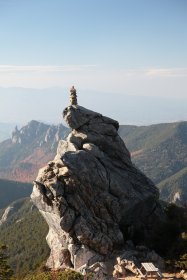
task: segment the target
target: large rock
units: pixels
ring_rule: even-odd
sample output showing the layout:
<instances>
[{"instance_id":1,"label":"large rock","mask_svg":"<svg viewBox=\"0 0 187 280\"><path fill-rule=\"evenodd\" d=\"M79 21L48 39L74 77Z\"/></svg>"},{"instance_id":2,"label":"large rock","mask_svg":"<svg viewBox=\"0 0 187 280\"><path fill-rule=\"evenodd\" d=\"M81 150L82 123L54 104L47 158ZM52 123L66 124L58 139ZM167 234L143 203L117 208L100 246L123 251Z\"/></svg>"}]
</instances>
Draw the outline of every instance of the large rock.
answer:
<instances>
[{"instance_id":1,"label":"large rock","mask_svg":"<svg viewBox=\"0 0 187 280\"><path fill-rule=\"evenodd\" d=\"M67 123L72 129L66 141L60 140L56 158L40 171L34 185L33 192L31 196L33 201L45 218L49 226L49 232L47 240L52 252L46 265L52 268L72 267L78 270L85 265L88 269L97 263L106 263L116 258L116 252L123 249L126 239L132 239L136 232L140 232L143 237L150 235L151 225L162 215L158 201L159 194L157 189L149 179L132 165L129 152L124 143L118 134L119 125L117 121L111 119L77 105L73 105L66 108L63 113L64 118Z\"/></svg>"},{"instance_id":2,"label":"large rock","mask_svg":"<svg viewBox=\"0 0 187 280\"><path fill-rule=\"evenodd\" d=\"M131 242L133 241L127 241L123 250L122 252L121 250L121 255L117 257L116 261L116 265L114 267L113 276L117 278L120 277L124 277L128 275L129 273L134 275L134 276L139 274L138 269L139 268L141 267L141 263L149 262L154 263L156 267L160 270L163 270L165 267L163 259L153 250L151 252L150 249L144 246L136 246Z\"/></svg>"},{"instance_id":3,"label":"large rock","mask_svg":"<svg viewBox=\"0 0 187 280\"><path fill-rule=\"evenodd\" d=\"M44 123L33 120L28 123L28 124L24 126L19 130L16 125L14 132L13 130L12 135L12 139L11 139L13 144L28 144L37 141L38 143L38 147L40 147L48 142L51 146L51 150L55 144L59 142L60 139L65 137L68 133L68 129L64 126L61 124L57 126L53 125L44 124Z\"/></svg>"}]
</instances>

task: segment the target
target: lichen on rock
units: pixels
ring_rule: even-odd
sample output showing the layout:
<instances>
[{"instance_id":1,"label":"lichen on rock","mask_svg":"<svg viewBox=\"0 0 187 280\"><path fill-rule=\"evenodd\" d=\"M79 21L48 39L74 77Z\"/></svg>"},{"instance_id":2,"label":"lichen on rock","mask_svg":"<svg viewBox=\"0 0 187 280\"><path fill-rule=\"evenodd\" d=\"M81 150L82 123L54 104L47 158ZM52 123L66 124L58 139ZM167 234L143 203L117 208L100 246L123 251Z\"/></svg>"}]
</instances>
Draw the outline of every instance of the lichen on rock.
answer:
<instances>
[{"instance_id":1,"label":"lichen on rock","mask_svg":"<svg viewBox=\"0 0 187 280\"><path fill-rule=\"evenodd\" d=\"M57 269L67 267L71 267L80 271L82 267L91 268L97 263L104 263L105 265L116 259L118 253L123 250L125 243L127 239L132 239L136 231L139 230L145 238L151 225L160 214L160 210L158 201L159 193L157 189L151 181L140 171L131 162L130 154L118 133L119 123L114 120L80 106L76 105L71 105L64 110L63 115L64 119L72 130L65 141L60 139L55 159L39 172L38 176L35 182L31 198L46 220L49 226L49 233L47 237L47 241L52 251L47 263L48 267ZM105 279L110 279L109 275L102 278Z\"/></svg>"}]
</instances>

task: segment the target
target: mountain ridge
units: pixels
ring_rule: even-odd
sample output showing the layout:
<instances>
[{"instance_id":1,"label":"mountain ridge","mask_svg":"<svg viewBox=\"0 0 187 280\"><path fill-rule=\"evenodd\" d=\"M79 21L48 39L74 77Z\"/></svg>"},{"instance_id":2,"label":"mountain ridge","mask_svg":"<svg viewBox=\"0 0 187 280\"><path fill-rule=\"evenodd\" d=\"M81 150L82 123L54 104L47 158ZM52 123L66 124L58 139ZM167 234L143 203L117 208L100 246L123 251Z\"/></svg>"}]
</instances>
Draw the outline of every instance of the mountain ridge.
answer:
<instances>
[{"instance_id":1,"label":"mountain ridge","mask_svg":"<svg viewBox=\"0 0 187 280\"><path fill-rule=\"evenodd\" d=\"M25 182L31 182L34 178L37 171L43 164L51 159L56 151L57 146L60 139L64 138L67 133L68 129L61 124L57 125L49 125L38 121L32 120L26 125L19 129L16 127L12 134L12 138L4 141L0 144L0 178L15 180Z\"/></svg>"},{"instance_id":2,"label":"mountain ridge","mask_svg":"<svg viewBox=\"0 0 187 280\"><path fill-rule=\"evenodd\" d=\"M159 187L160 191L161 198L168 201L172 202L175 195L174 192L172 198L169 194L169 190L176 189L176 194L180 190L181 195L180 199L183 204L186 200L187 186L185 182L178 184L179 176L174 181L174 177L184 169L184 173L186 173L187 159L187 121L180 121L182 122L166 123L156 124L148 126L120 126L119 132L125 142L131 153L132 160L136 166L140 169ZM172 176L173 184L172 188L170 188L169 184L165 184L164 190L168 189L167 194L169 195L164 195L163 189L164 180L168 180Z\"/></svg>"},{"instance_id":3,"label":"mountain ridge","mask_svg":"<svg viewBox=\"0 0 187 280\"><path fill-rule=\"evenodd\" d=\"M133 163L160 187L162 181L172 176L187 166L187 121L182 121L180 122L155 124L148 126L122 125L119 128L119 134L125 142L131 154ZM63 140L69 131L70 130L62 125L57 126L45 124L37 121L32 121L19 130L14 129L12 139L4 140L0 145L0 178L8 179L25 182L29 182L33 181L39 168L43 166L47 162L53 159L56 152L58 142L61 138ZM181 188L186 189L185 184ZM33 135L30 139L30 136L33 132Z\"/></svg>"},{"instance_id":4,"label":"mountain ridge","mask_svg":"<svg viewBox=\"0 0 187 280\"><path fill-rule=\"evenodd\" d=\"M162 181L158 185L162 199L166 200L166 198L168 202L175 203L179 205L183 204L181 205L187 206L187 166L176 173Z\"/></svg>"}]
</instances>

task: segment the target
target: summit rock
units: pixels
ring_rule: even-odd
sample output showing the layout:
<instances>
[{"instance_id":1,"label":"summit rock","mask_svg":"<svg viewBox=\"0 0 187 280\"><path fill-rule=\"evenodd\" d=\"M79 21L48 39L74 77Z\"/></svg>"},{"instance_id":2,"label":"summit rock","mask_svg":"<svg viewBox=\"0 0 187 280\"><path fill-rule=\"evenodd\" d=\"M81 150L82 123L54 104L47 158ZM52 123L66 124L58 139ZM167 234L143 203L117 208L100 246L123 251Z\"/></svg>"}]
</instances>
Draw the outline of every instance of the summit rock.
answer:
<instances>
[{"instance_id":1,"label":"summit rock","mask_svg":"<svg viewBox=\"0 0 187 280\"><path fill-rule=\"evenodd\" d=\"M119 123L114 120L78 105L72 105L64 109L63 117L72 130L65 141L60 139L55 159L46 166L40 170L33 187L31 198L46 220L49 226L49 232L47 238L51 253L46 265L53 269L58 269L70 267L80 271L99 266L99 270L102 275L97 279L112 279L112 273L108 267L113 267L116 257L120 256L125 247L126 241L134 239L138 232L143 239L150 238L152 229L157 220L161 219L162 211L159 202L159 192L153 183L139 170L132 164L130 154L118 133Z\"/></svg>"}]
</instances>

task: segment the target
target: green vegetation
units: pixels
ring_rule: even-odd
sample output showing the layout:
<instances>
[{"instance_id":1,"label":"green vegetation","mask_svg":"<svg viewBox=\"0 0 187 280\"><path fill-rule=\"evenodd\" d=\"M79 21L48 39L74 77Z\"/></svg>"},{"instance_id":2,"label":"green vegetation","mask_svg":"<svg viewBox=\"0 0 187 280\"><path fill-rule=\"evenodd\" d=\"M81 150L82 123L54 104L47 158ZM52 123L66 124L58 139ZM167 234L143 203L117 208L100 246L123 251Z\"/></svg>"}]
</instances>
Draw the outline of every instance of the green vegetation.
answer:
<instances>
[{"instance_id":1,"label":"green vegetation","mask_svg":"<svg viewBox=\"0 0 187 280\"><path fill-rule=\"evenodd\" d=\"M163 209L164 219L157 222L151 229L150 235L145 238L140 231L135 231L133 242L138 245L144 245L151 249L155 251L162 257L163 257L168 265L171 266L170 270L173 270L175 268L187 269L187 212L187 208L182 207L178 207L178 206L174 204L169 204L163 201Z\"/></svg>"},{"instance_id":2,"label":"green vegetation","mask_svg":"<svg viewBox=\"0 0 187 280\"><path fill-rule=\"evenodd\" d=\"M185 269L186 271L187 267L187 254L183 254L185 255L180 255L180 256L179 260L173 262L175 263L173 265L177 268L181 269ZM187 247L187 244L186 245Z\"/></svg>"},{"instance_id":3,"label":"green vegetation","mask_svg":"<svg viewBox=\"0 0 187 280\"><path fill-rule=\"evenodd\" d=\"M179 207L174 204L169 204L166 208L166 212L168 219L167 223L161 228L160 232L156 232L157 244L157 248L158 252L162 254L165 258L167 264L174 268L187 269L187 208Z\"/></svg>"},{"instance_id":4,"label":"green vegetation","mask_svg":"<svg viewBox=\"0 0 187 280\"><path fill-rule=\"evenodd\" d=\"M132 151L133 151L145 148L148 149L155 147L166 141L170 138L174 138L173 137L180 130L179 126L184 126L184 130L186 125L187 127L187 122L177 122L175 123L164 123L146 126L128 126L124 125L120 126L119 133L124 140L131 152Z\"/></svg>"},{"instance_id":5,"label":"green vegetation","mask_svg":"<svg viewBox=\"0 0 187 280\"><path fill-rule=\"evenodd\" d=\"M0 279L5 280L9 280L13 274L13 272L7 262L8 257L6 253L7 247L3 245L0 245Z\"/></svg>"},{"instance_id":6,"label":"green vegetation","mask_svg":"<svg viewBox=\"0 0 187 280\"><path fill-rule=\"evenodd\" d=\"M27 197L29 196L32 190L32 184L27 183L23 183L0 179L0 209L4 208L12 202L20 198Z\"/></svg>"},{"instance_id":7,"label":"green vegetation","mask_svg":"<svg viewBox=\"0 0 187 280\"><path fill-rule=\"evenodd\" d=\"M166 200L172 202L174 198L175 200L174 202L180 205L182 203L184 203L184 205L187 201L187 167L185 168L184 168L175 174L168 178L162 181L158 186L159 187L162 199Z\"/></svg>"},{"instance_id":8,"label":"green vegetation","mask_svg":"<svg viewBox=\"0 0 187 280\"><path fill-rule=\"evenodd\" d=\"M176 243L171 247L170 252L167 257L166 259L166 263L171 269L174 268L179 269L179 270L183 269L187 270L187 239L184 239L181 234ZM187 233L186 234L187 236Z\"/></svg>"},{"instance_id":9,"label":"green vegetation","mask_svg":"<svg viewBox=\"0 0 187 280\"><path fill-rule=\"evenodd\" d=\"M187 122L176 122L178 123L159 124L148 126L136 127L138 126L120 126L119 133L125 142L127 147L132 154L132 160L138 168L142 170L149 178L161 188L161 198L167 201L173 201L173 197L177 191L181 194L181 202L185 204L187 191L186 184L187 149Z\"/></svg>"},{"instance_id":10,"label":"green vegetation","mask_svg":"<svg viewBox=\"0 0 187 280\"><path fill-rule=\"evenodd\" d=\"M23 200L19 201L20 205L19 209L13 213L6 223L1 226L0 235L0 243L6 243L8 247L9 263L16 274L22 273L24 275L30 271L35 270L42 262L46 260L49 254L49 249L45 239L48 231L48 227L46 223L41 215L38 211L32 204L28 198Z\"/></svg>"},{"instance_id":11,"label":"green vegetation","mask_svg":"<svg viewBox=\"0 0 187 280\"><path fill-rule=\"evenodd\" d=\"M85 279L82 277L84 276L79 273L72 270L65 270L67 271L59 272L41 272L35 273L31 275L29 275L21 279L19 277L19 280L81 280Z\"/></svg>"}]
</instances>

